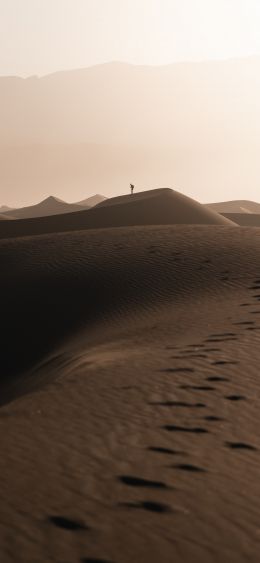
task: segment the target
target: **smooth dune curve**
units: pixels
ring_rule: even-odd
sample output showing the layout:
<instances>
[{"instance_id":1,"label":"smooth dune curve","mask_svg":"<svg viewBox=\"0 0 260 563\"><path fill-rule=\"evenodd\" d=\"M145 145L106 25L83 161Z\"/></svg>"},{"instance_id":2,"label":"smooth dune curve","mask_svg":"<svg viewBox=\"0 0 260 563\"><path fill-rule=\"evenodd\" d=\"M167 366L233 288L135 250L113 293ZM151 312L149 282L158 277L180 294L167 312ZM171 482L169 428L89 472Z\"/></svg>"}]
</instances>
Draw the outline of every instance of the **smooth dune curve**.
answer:
<instances>
[{"instance_id":1,"label":"smooth dune curve","mask_svg":"<svg viewBox=\"0 0 260 563\"><path fill-rule=\"evenodd\" d=\"M0 225L0 238L6 238L24 236L30 236L48 233L93 229L143 225L190 224L221 225L234 226L234 223L197 202L173 190L165 188L152 190L138 193L132 196L127 195L109 199L93 208L82 211L48 217L41 217L22 220L18 220L12 224Z\"/></svg>"}]
</instances>

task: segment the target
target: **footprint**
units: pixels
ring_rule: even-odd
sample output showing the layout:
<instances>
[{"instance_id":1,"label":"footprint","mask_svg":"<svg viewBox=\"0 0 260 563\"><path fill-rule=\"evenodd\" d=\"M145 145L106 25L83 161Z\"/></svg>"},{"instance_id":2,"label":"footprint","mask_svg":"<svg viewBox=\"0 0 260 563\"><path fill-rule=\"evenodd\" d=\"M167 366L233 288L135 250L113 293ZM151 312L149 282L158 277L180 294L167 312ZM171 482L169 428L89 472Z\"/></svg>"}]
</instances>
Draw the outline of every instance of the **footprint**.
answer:
<instances>
[{"instance_id":1,"label":"footprint","mask_svg":"<svg viewBox=\"0 0 260 563\"><path fill-rule=\"evenodd\" d=\"M205 340L205 342L212 343L218 343L232 341L236 341L239 339L236 337L227 337L223 338L209 338Z\"/></svg>"},{"instance_id":2,"label":"footprint","mask_svg":"<svg viewBox=\"0 0 260 563\"><path fill-rule=\"evenodd\" d=\"M193 373L195 371L194 368L186 367L181 367L179 368L166 368L159 371L174 373L179 373L177 372L183 373L187 372L188 373Z\"/></svg>"},{"instance_id":3,"label":"footprint","mask_svg":"<svg viewBox=\"0 0 260 563\"><path fill-rule=\"evenodd\" d=\"M185 384L183 384L179 386L180 389L187 390L210 391L215 391L216 389L215 387L209 386L200 386Z\"/></svg>"},{"instance_id":4,"label":"footprint","mask_svg":"<svg viewBox=\"0 0 260 563\"><path fill-rule=\"evenodd\" d=\"M88 530L89 528L84 524L78 521L72 520L66 517L60 516L49 516L48 519L51 523L57 527L70 531L77 531Z\"/></svg>"},{"instance_id":5,"label":"footprint","mask_svg":"<svg viewBox=\"0 0 260 563\"><path fill-rule=\"evenodd\" d=\"M160 447L155 447L151 446L151 447L146 448L150 451L157 453L168 455L186 455L184 452L176 450Z\"/></svg>"},{"instance_id":6,"label":"footprint","mask_svg":"<svg viewBox=\"0 0 260 563\"><path fill-rule=\"evenodd\" d=\"M113 562L108 560L96 558L83 558L82 560L81 558L81 563L111 563Z\"/></svg>"},{"instance_id":7,"label":"footprint","mask_svg":"<svg viewBox=\"0 0 260 563\"><path fill-rule=\"evenodd\" d=\"M179 401L164 401L166 402L149 403L151 404L159 406L170 407L197 408L202 408L206 407L206 405L202 403L191 403Z\"/></svg>"},{"instance_id":8,"label":"footprint","mask_svg":"<svg viewBox=\"0 0 260 563\"><path fill-rule=\"evenodd\" d=\"M223 351L219 348L207 348L205 351L209 353L210 352L219 352Z\"/></svg>"},{"instance_id":9,"label":"footprint","mask_svg":"<svg viewBox=\"0 0 260 563\"><path fill-rule=\"evenodd\" d=\"M141 509L146 510L151 512L162 513L167 513L172 512L172 510L169 506L169 505L164 504L153 501L142 501L144 502L136 503L127 503L121 504L121 506L132 509Z\"/></svg>"},{"instance_id":10,"label":"footprint","mask_svg":"<svg viewBox=\"0 0 260 563\"><path fill-rule=\"evenodd\" d=\"M209 338L215 338L228 337L232 337L236 336L236 334L232 332L228 332L224 333L217 333L209 335Z\"/></svg>"},{"instance_id":11,"label":"footprint","mask_svg":"<svg viewBox=\"0 0 260 563\"><path fill-rule=\"evenodd\" d=\"M241 449L253 451L257 451L257 448L251 445L245 443L239 442L226 442L226 446L230 448L231 449Z\"/></svg>"},{"instance_id":12,"label":"footprint","mask_svg":"<svg viewBox=\"0 0 260 563\"><path fill-rule=\"evenodd\" d=\"M238 361L219 360L215 360L217 361L212 362L212 365L235 365L239 363Z\"/></svg>"},{"instance_id":13,"label":"footprint","mask_svg":"<svg viewBox=\"0 0 260 563\"><path fill-rule=\"evenodd\" d=\"M168 487L165 483L158 481L153 481L135 477L127 476L119 476L118 479L123 483L128 486L137 487L153 488L158 489L167 489Z\"/></svg>"},{"instance_id":14,"label":"footprint","mask_svg":"<svg viewBox=\"0 0 260 563\"><path fill-rule=\"evenodd\" d=\"M164 429L171 432L180 432L189 433L202 434L210 432L206 429L199 427L185 427L173 425L167 425L163 426L163 430Z\"/></svg>"},{"instance_id":15,"label":"footprint","mask_svg":"<svg viewBox=\"0 0 260 563\"><path fill-rule=\"evenodd\" d=\"M204 420L208 421L213 422L223 421L225 419L212 415L207 415L209 416L205 416L204 419Z\"/></svg>"},{"instance_id":16,"label":"footprint","mask_svg":"<svg viewBox=\"0 0 260 563\"><path fill-rule=\"evenodd\" d=\"M241 395L232 395L228 396L225 398L231 401L237 401L246 400L246 397Z\"/></svg>"},{"instance_id":17,"label":"footprint","mask_svg":"<svg viewBox=\"0 0 260 563\"><path fill-rule=\"evenodd\" d=\"M178 464L171 467L173 467L173 468L184 471L189 472L197 472L195 473L204 472L205 474L206 470L197 466L190 464Z\"/></svg>"},{"instance_id":18,"label":"footprint","mask_svg":"<svg viewBox=\"0 0 260 563\"><path fill-rule=\"evenodd\" d=\"M260 329L260 327L247 327L246 330L251 331L259 331Z\"/></svg>"}]
</instances>

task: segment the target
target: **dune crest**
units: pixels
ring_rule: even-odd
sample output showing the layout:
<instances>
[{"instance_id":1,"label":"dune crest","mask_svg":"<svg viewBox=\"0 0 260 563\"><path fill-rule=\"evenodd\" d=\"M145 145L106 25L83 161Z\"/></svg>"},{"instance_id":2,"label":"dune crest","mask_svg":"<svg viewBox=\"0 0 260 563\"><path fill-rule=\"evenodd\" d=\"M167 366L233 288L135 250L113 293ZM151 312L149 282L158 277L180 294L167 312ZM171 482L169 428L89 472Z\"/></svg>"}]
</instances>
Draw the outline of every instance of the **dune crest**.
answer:
<instances>
[{"instance_id":1,"label":"dune crest","mask_svg":"<svg viewBox=\"0 0 260 563\"><path fill-rule=\"evenodd\" d=\"M144 225L200 224L209 225L223 225L236 226L231 221L190 198L171 189L163 188L136 193L132 195L126 195L107 199L91 209L48 217L42 217L16 221L11 224L0 224L0 238L5 238L21 236L28 236L51 233L81 230Z\"/></svg>"},{"instance_id":2,"label":"dune crest","mask_svg":"<svg viewBox=\"0 0 260 563\"><path fill-rule=\"evenodd\" d=\"M49 196L38 204L8 211L5 214L7 217L10 216L17 219L23 219L37 217L56 215L61 214L68 213L81 210L81 206L76 204L69 204L60 199L53 196Z\"/></svg>"}]
</instances>

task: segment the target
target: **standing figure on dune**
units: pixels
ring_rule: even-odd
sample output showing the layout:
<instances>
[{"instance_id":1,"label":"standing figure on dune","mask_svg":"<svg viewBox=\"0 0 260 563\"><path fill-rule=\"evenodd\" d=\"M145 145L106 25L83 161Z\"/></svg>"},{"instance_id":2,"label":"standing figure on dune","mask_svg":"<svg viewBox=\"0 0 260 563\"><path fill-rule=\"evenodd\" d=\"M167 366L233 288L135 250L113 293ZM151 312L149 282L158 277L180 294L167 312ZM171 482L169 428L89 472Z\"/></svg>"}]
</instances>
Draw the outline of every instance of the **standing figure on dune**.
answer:
<instances>
[{"instance_id":1,"label":"standing figure on dune","mask_svg":"<svg viewBox=\"0 0 260 563\"><path fill-rule=\"evenodd\" d=\"M130 184L131 195L133 195L134 189L135 186L132 184Z\"/></svg>"}]
</instances>

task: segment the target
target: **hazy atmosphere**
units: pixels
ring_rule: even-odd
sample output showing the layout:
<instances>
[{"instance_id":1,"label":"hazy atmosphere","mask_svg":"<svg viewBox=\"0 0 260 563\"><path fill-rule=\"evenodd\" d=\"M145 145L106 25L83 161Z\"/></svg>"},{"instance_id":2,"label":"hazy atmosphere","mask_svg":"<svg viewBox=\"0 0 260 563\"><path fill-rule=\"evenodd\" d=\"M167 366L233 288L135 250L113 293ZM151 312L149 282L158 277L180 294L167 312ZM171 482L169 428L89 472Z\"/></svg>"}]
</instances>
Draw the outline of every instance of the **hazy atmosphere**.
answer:
<instances>
[{"instance_id":1,"label":"hazy atmosphere","mask_svg":"<svg viewBox=\"0 0 260 563\"><path fill-rule=\"evenodd\" d=\"M141 1L107 0L29 0L5 2L1 0L0 35L1 58L0 63L0 204L13 207L32 204L53 194L70 202L98 193L110 196L126 192L131 181L141 190L157 187L172 187L203 202L236 198L258 200L259 179L260 97L260 35L260 4L255 0L222 0L218 2L211 0L145 0Z\"/></svg>"},{"instance_id":2,"label":"hazy atmosphere","mask_svg":"<svg viewBox=\"0 0 260 563\"><path fill-rule=\"evenodd\" d=\"M258 0L184 0L82 0L1 0L0 25L1 51L0 74L25 76L46 74L60 70L83 67L118 60L135 64L161 65L181 61L219 59L260 54L260 5Z\"/></svg>"}]
</instances>

